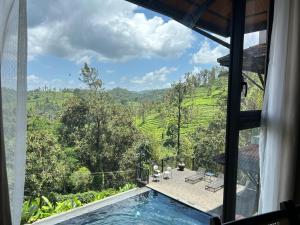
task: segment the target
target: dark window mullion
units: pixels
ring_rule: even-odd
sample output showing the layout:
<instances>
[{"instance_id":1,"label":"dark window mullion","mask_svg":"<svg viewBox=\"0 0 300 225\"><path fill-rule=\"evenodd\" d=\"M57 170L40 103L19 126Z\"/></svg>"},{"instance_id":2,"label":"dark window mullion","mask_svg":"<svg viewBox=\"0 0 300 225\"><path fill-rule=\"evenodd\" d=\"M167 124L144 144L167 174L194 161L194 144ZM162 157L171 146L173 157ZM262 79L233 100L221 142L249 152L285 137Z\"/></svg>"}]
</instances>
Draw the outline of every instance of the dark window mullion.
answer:
<instances>
[{"instance_id":1,"label":"dark window mullion","mask_svg":"<svg viewBox=\"0 0 300 225\"><path fill-rule=\"evenodd\" d=\"M239 129L240 104L241 98L241 82L243 57L243 41L244 37L245 15L246 0L232 0L232 5L233 11L231 27L231 37L230 60L228 91L227 117L226 134L225 161L224 195L223 214L223 219L225 222L230 221L235 219L236 195L237 170L238 158Z\"/></svg>"},{"instance_id":2,"label":"dark window mullion","mask_svg":"<svg viewBox=\"0 0 300 225\"><path fill-rule=\"evenodd\" d=\"M273 24L274 8L274 0L270 0L270 2L268 14L267 34L267 51L265 59L265 78L264 87L266 86L268 70L269 58L270 48L271 40L272 28Z\"/></svg>"}]
</instances>

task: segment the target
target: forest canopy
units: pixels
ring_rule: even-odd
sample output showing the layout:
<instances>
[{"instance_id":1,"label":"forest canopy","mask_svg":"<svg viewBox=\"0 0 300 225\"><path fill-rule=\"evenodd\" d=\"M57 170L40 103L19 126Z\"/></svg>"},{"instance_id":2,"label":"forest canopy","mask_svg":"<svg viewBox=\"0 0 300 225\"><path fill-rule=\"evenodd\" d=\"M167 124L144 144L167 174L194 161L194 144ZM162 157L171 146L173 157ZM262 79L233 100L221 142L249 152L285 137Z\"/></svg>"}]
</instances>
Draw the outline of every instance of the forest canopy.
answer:
<instances>
[{"instance_id":1,"label":"forest canopy","mask_svg":"<svg viewBox=\"0 0 300 225\"><path fill-rule=\"evenodd\" d=\"M141 164L140 159L145 167L160 163L161 159L169 157L182 158L187 160L193 158L196 164L214 171L222 169L212 160L216 155L224 152L225 144L226 113L227 99L227 69L220 67L215 67L203 70L198 73L186 73L183 79L172 84L170 88L137 92L119 88L108 90L104 89L100 70L85 63L80 71L79 79L86 87L82 89L70 89L56 90L46 87L33 90L28 92L28 118L27 159L25 195L35 197L44 195L48 196L53 192L63 194L82 192L90 190L102 190L106 188L117 188L127 183L134 182L136 166ZM243 99L241 108L259 109L262 103L262 93L253 85L249 83L248 97ZM248 76L256 79L255 75L249 73Z\"/></svg>"}]
</instances>

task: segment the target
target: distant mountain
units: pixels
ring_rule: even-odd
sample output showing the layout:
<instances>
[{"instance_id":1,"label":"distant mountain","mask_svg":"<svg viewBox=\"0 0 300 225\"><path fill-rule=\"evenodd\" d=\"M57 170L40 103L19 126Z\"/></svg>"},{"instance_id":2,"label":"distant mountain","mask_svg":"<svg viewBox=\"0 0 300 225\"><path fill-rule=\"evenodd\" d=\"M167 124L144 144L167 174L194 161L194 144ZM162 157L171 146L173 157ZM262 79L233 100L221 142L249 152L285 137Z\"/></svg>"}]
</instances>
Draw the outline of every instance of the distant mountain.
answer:
<instances>
[{"instance_id":1,"label":"distant mountain","mask_svg":"<svg viewBox=\"0 0 300 225\"><path fill-rule=\"evenodd\" d=\"M158 101L163 99L165 94L168 89L152 90L138 91L140 92L134 91L130 91L126 89L120 88L115 88L107 92L111 95L114 100L123 104L127 104L130 102L152 101Z\"/></svg>"},{"instance_id":2,"label":"distant mountain","mask_svg":"<svg viewBox=\"0 0 300 225\"><path fill-rule=\"evenodd\" d=\"M147 90L139 92L139 93L141 96L141 100L147 100L151 101L151 100L155 101L162 100L166 94L169 89L157 89L155 90Z\"/></svg>"},{"instance_id":3,"label":"distant mountain","mask_svg":"<svg viewBox=\"0 0 300 225\"><path fill-rule=\"evenodd\" d=\"M123 104L126 104L133 101L137 101L138 97L139 99L139 94L138 92L130 91L126 89L120 88L114 88L114 89L107 91L114 100Z\"/></svg>"},{"instance_id":4,"label":"distant mountain","mask_svg":"<svg viewBox=\"0 0 300 225\"><path fill-rule=\"evenodd\" d=\"M111 90L106 90L113 100L119 103L130 107L136 127L146 135L151 137L158 146L162 146L164 139L163 137L169 124L175 123L174 113L168 104L161 104L169 89L134 91L121 88L115 88ZM181 136L188 139L195 130L200 127L204 128L208 126L210 122L216 119L216 116L220 107L219 99L223 99L222 96L226 96L227 78L222 76L211 85L203 85L195 89L192 97L185 98L183 105L190 106L190 110L183 117L183 121L181 132ZM32 113L45 116L56 122L52 124L57 127L59 118L65 109L65 106L69 99L78 97L87 93L89 91L82 89L67 89L58 91L48 90L36 90L28 91L28 100L27 104L28 110L28 115L29 117ZM154 104L146 104L150 102ZM145 104L138 104L140 103L147 103ZM144 112L142 117L142 111Z\"/></svg>"},{"instance_id":5,"label":"distant mountain","mask_svg":"<svg viewBox=\"0 0 300 225\"><path fill-rule=\"evenodd\" d=\"M56 91L58 90L42 90L38 89L36 90L31 90L27 92L27 104L28 110L34 110L37 114L44 115L50 118L60 115L64 107L64 105L71 97L78 96L85 94L88 90L80 89L67 89ZM135 102L145 102L143 101L155 102L159 101L163 99L166 93L167 89L157 90L150 90L137 92L135 91L130 91L126 89L120 88L116 88L107 91L113 99L121 104L126 105L131 104ZM5 93L7 94L3 96L8 98L14 93L10 93L14 90L7 90ZM5 103L9 103L11 101L6 101Z\"/></svg>"}]
</instances>

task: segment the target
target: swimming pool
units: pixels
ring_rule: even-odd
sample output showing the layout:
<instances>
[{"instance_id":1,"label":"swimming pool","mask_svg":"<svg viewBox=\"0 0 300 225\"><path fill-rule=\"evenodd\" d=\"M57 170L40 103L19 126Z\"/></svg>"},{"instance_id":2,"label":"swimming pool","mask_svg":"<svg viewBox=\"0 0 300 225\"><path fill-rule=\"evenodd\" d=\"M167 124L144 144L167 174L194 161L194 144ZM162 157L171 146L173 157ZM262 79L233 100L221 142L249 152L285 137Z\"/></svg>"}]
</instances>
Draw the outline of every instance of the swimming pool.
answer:
<instances>
[{"instance_id":1,"label":"swimming pool","mask_svg":"<svg viewBox=\"0 0 300 225\"><path fill-rule=\"evenodd\" d=\"M211 216L205 213L192 208L155 191L151 190L113 204L88 213L63 222L58 225L123 225L129 224L132 225L208 225Z\"/></svg>"}]
</instances>

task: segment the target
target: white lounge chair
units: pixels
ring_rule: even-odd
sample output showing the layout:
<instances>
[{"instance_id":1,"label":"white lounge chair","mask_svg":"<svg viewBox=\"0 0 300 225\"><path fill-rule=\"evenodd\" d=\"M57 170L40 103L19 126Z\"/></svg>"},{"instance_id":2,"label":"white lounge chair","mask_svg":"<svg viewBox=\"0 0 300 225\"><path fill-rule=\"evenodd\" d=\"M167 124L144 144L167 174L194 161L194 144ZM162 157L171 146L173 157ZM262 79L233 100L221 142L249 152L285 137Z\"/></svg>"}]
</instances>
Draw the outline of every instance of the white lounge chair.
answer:
<instances>
[{"instance_id":1,"label":"white lounge chair","mask_svg":"<svg viewBox=\"0 0 300 225\"><path fill-rule=\"evenodd\" d=\"M160 170L159 170L157 165L154 165L153 168L153 181L155 181L159 182L161 180L162 174L160 172Z\"/></svg>"},{"instance_id":2,"label":"white lounge chair","mask_svg":"<svg viewBox=\"0 0 300 225\"><path fill-rule=\"evenodd\" d=\"M166 169L167 170L163 172L163 178L168 179L172 178L172 168L168 166Z\"/></svg>"}]
</instances>

